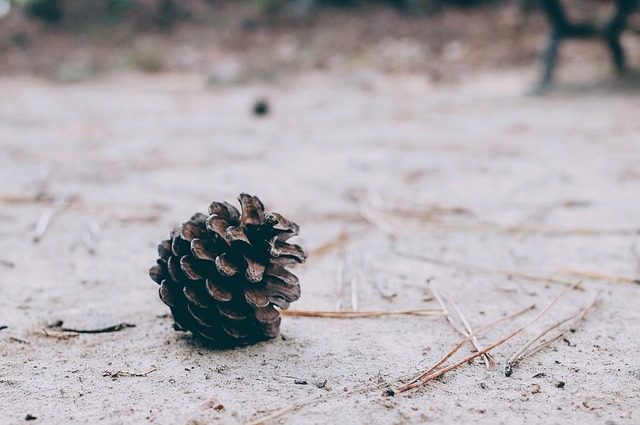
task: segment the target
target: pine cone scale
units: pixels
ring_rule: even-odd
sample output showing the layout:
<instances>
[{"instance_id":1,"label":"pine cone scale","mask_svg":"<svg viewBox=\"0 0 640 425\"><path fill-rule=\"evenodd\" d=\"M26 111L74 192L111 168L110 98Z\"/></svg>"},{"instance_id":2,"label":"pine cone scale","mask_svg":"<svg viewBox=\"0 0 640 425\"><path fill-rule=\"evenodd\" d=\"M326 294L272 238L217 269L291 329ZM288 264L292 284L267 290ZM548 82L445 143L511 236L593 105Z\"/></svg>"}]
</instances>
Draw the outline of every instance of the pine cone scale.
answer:
<instances>
[{"instance_id":1,"label":"pine cone scale","mask_svg":"<svg viewBox=\"0 0 640 425\"><path fill-rule=\"evenodd\" d=\"M227 222L236 225L240 224L239 223L240 212L232 205L226 202L222 203L222 202L213 201L210 205L208 212L211 217L215 215L221 218Z\"/></svg>"},{"instance_id":2,"label":"pine cone scale","mask_svg":"<svg viewBox=\"0 0 640 425\"><path fill-rule=\"evenodd\" d=\"M239 195L239 199L241 206L240 224L243 226L252 225L256 226L264 221L264 208L261 203L257 198L252 196L245 193Z\"/></svg>"},{"instance_id":3,"label":"pine cone scale","mask_svg":"<svg viewBox=\"0 0 640 425\"><path fill-rule=\"evenodd\" d=\"M253 286L248 286L245 290L245 299L247 303L251 306L255 308L262 308L268 306L270 302L268 296L266 295L264 285L255 285Z\"/></svg>"},{"instance_id":4,"label":"pine cone scale","mask_svg":"<svg viewBox=\"0 0 640 425\"><path fill-rule=\"evenodd\" d=\"M209 231L213 232L223 241L227 244L229 244L228 239L227 241L226 231L229 226L229 223L223 219L215 215L211 215L206 222L206 227Z\"/></svg>"},{"instance_id":5,"label":"pine cone scale","mask_svg":"<svg viewBox=\"0 0 640 425\"><path fill-rule=\"evenodd\" d=\"M266 325L272 323L280 318L280 314L272 305L268 305L268 306L260 308L255 308L254 313L256 318L261 324Z\"/></svg>"},{"instance_id":6,"label":"pine cone scale","mask_svg":"<svg viewBox=\"0 0 640 425\"><path fill-rule=\"evenodd\" d=\"M208 243L201 239L193 239L191 242L191 252L193 256L201 260L206 260L214 263L218 253Z\"/></svg>"},{"instance_id":7,"label":"pine cone scale","mask_svg":"<svg viewBox=\"0 0 640 425\"><path fill-rule=\"evenodd\" d=\"M229 277L236 275L239 271L238 267L228 258L228 254L226 253L219 256L215 258L215 265L217 270L221 275Z\"/></svg>"},{"instance_id":8,"label":"pine cone scale","mask_svg":"<svg viewBox=\"0 0 640 425\"><path fill-rule=\"evenodd\" d=\"M167 283L166 279L160 284L159 293L160 298L167 306L171 307L175 307L177 305L176 304Z\"/></svg>"},{"instance_id":9,"label":"pine cone scale","mask_svg":"<svg viewBox=\"0 0 640 425\"><path fill-rule=\"evenodd\" d=\"M246 314L241 311L237 309L237 306L233 306L231 301L230 303L220 304L216 306L219 313L228 319L235 321L239 321L243 320L247 318Z\"/></svg>"},{"instance_id":10,"label":"pine cone scale","mask_svg":"<svg viewBox=\"0 0 640 425\"><path fill-rule=\"evenodd\" d=\"M180 266L181 270L188 279L193 280L201 280L204 278L201 273L200 273L195 269L199 266L194 262L198 260L194 260L192 256L183 255L180 260Z\"/></svg>"},{"instance_id":11,"label":"pine cone scale","mask_svg":"<svg viewBox=\"0 0 640 425\"><path fill-rule=\"evenodd\" d=\"M298 286L299 282L298 278L293 274L280 265L272 264L266 268L264 274L269 277L273 278L283 283L288 286ZM269 281L273 281L273 279L268 279Z\"/></svg>"},{"instance_id":12,"label":"pine cone scale","mask_svg":"<svg viewBox=\"0 0 640 425\"><path fill-rule=\"evenodd\" d=\"M227 289L223 284L218 283L210 278L206 280L206 288L210 296L217 301L222 302L227 302L232 300L233 296L232 292Z\"/></svg>"},{"instance_id":13,"label":"pine cone scale","mask_svg":"<svg viewBox=\"0 0 640 425\"><path fill-rule=\"evenodd\" d=\"M158 254L161 259L168 260L168 259L172 254L171 241L169 240L163 240L158 246Z\"/></svg>"}]
</instances>

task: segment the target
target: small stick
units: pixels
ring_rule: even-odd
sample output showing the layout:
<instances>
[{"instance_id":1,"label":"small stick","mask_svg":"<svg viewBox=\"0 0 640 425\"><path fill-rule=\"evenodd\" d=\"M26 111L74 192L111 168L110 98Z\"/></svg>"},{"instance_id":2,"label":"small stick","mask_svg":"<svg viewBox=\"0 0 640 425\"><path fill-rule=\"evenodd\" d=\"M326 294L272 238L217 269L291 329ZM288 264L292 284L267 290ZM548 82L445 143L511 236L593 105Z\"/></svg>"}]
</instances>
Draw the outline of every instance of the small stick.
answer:
<instances>
[{"instance_id":1,"label":"small stick","mask_svg":"<svg viewBox=\"0 0 640 425\"><path fill-rule=\"evenodd\" d=\"M288 316L299 317L339 318L340 319L367 318L371 318L397 315L418 316L440 316L444 315L441 309L423 309L399 311L312 311L290 310L279 310L281 314Z\"/></svg>"},{"instance_id":2,"label":"small stick","mask_svg":"<svg viewBox=\"0 0 640 425\"><path fill-rule=\"evenodd\" d=\"M70 331L62 330L64 331L47 331L47 330L43 328L42 330L45 336L48 337L59 339L68 339L74 337L78 337L79 333L78 332Z\"/></svg>"},{"instance_id":3,"label":"small stick","mask_svg":"<svg viewBox=\"0 0 640 425\"><path fill-rule=\"evenodd\" d=\"M295 404L292 406L278 410L266 416L251 422L247 425L262 425L272 420L279 418L284 415L288 413L296 411L300 409L309 405L314 404L323 400L323 397L316 397L311 399L304 402Z\"/></svg>"},{"instance_id":4,"label":"small stick","mask_svg":"<svg viewBox=\"0 0 640 425\"><path fill-rule=\"evenodd\" d=\"M582 281L578 281L570 287L566 288L557 294L547 306L536 316L527 324L526 323L525 328L532 324L545 314L562 296L570 290L576 288ZM505 376L509 377L512 373L512 365L510 361L508 361L505 367Z\"/></svg>"},{"instance_id":5,"label":"small stick","mask_svg":"<svg viewBox=\"0 0 640 425\"><path fill-rule=\"evenodd\" d=\"M143 373L139 373L120 370L115 372L105 371L103 372L102 376L108 376L112 378L115 378L123 376L140 377L145 377L154 372L158 370L156 367L154 367L148 371Z\"/></svg>"},{"instance_id":6,"label":"small stick","mask_svg":"<svg viewBox=\"0 0 640 425\"><path fill-rule=\"evenodd\" d=\"M617 275L613 275L592 271L584 271L572 269L560 269L557 273L565 274L596 280L612 281L628 283L635 284L640 284L640 279L634 279L624 276Z\"/></svg>"},{"instance_id":7,"label":"small stick","mask_svg":"<svg viewBox=\"0 0 640 425\"><path fill-rule=\"evenodd\" d=\"M11 336L9 338L10 340L24 344L30 344L30 342L26 340L17 337Z\"/></svg>"},{"instance_id":8,"label":"small stick","mask_svg":"<svg viewBox=\"0 0 640 425\"><path fill-rule=\"evenodd\" d=\"M483 348L477 339L476 335L473 335L473 330L469 323L453 300L446 297L444 298L449 302L463 324L466 329L465 335L471 335L471 341L476 349L476 350L481 351ZM495 361L489 352L483 355L483 359L487 369L494 368L496 365Z\"/></svg>"},{"instance_id":9,"label":"small stick","mask_svg":"<svg viewBox=\"0 0 640 425\"><path fill-rule=\"evenodd\" d=\"M356 233L349 233L342 231L336 238L329 241L311 250L310 253L309 258L313 260L320 258L334 251L334 250L342 248L347 245L348 242L358 234Z\"/></svg>"},{"instance_id":10,"label":"small stick","mask_svg":"<svg viewBox=\"0 0 640 425\"><path fill-rule=\"evenodd\" d=\"M445 260L423 256L419 256L398 252L398 254L405 258L417 261L422 261L454 268L461 268L474 271L478 273L493 275L504 275L524 280L550 283L569 287L573 285L573 282L557 279L541 276L532 275L514 271L489 269L479 266L447 261Z\"/></svg>"},{"instance_id":11,"label":"small stick","mask_svg":"<svg viewBox=\"0 0 640 425\"><path fill-rule=\"evenodd\" d=\"M589 236L612 235L638 235L638 228L601 229L579 228L548 228L529 226L509 226L503 227L495 224L475 223L462 223L439 221L434 221L426 223L438 229L444 229L460 231L471 231L484 232L491 231L501 234L515 235L522 234L550 236Z\"/></svg>"},{"instance_id":12,"label":"small stick","mask_svg":"<svg viewBox=\"0 0 640 425\"><path fill-rule=\"evenodd\" d=\"M602 291L598 291L589 304L574 314L562 320L551 326L539 335L537 339L542 338L545 334L558 327L564 323L572 319L576 322L583 320L587 312L597 304L597 299ZM569 329L565 329L555 335L547 341L541 343L524 354L520 353L519 358L517 357L513 358L513 363L517 362L534 354L546 347L561 337L569 331Z\"/></svg>"},{"instance_id":13,"label":"small stick","mask_svg":"<svg viewBox=\"0 0 640 425\"><path fill-rule=\"evenodd\" d=\"M447 320L454 329L463 336L468 337L473 332L467 328L468 331L466 331L457 325L452 318L451 314L447 308L443 298L436 289L434 285L430 285L430 290L437 301L443 310L445 316ZM488 369L495 366L495 362L493 360L489 355L485 355L483 358L485 364ZM471 341L478 352L482 349L476 337L472 335ZM452 305L453 306L452 300L448 300ZM459 311L457 309L458 315L460 317Z\"/></svg>"},{"instance_id":14,"label":"small stick","mask_svg":"<svg viewBox=\"0 0 640 425\"><path fill-rule=\"evenodd\" d=\"M393 395L398 394L425 384L430 381L437 378L445 373L454 369L465 363L469 362L477 357L486 353L512 338L525 329L526 326L518 329L505 337L490 345L484 349L461 360L432 374L423 374L415 381L409 384L400 387L393 390L389 393L384 394ZM470 337L466 337L462 344L468 341ZM462 345L458 345L455 350L459 349ZM430 371L434 370L433 367Z\"/></svg>"},{"instance_id":15,"label":"small stick","mask_svg":"<svg viewBox=\"0 0 640 425\"><path fill-rule=\"evenodd\" d=\"M66 332L70 332L90 334L105 333L115 332L120 331L127 328L131 328L136 326L135 324L127 323L121 323L119 324L103 328L86 330L80 329L65 328L61 328L61 331Z\"/></svg>"},{"instance_id":16,"label":"small stick","mask_svg":"<svg viewBox=\"0 0 640 425\"><path fill-rule=\"evenodd\" d=\"M5 325L1 325L0 327L0 331L8 328L9 327Z\"/></svg>"},{"instance_id":17,"label":"small stick","mask_svg":"<svg viewBox=\"0 0 640 425\"><path fill-rule=\"evenodd\" d=\"M55 203L52 207L48 207L43 210L38 220L34 231L33 240L35 242L39 242L42 238L47 230L50 222L54 215L65 209L68 205L67 197L63 196L56 199Z\"/></svg>"},{"instance_id":18,"label":"small stick","mask_svg":"<svg viewBox=\"0 0 640 425\"><path fill-rule=\"evenodd\" d=\"M363 219L372 224L378 227L386 233L388 237L393 238L397 235L396 226L380 215L376 213L369 209L362 208L359 212Z\"/></svg>"},{"instance_id":19,"label":"small stick","mask_svg":"<svg viewBox=\"0 0 640 425\"><path fill-rule=\"evenodd\" d=\"M410 383L393 390L389 390L389 395L400 393L424 384L465 363L481 355L502 344L520 333L537 320L549 310L565 293L579 285L582 281L578 281L571 286L564 289L554 297L550 303L532 319L527 323L514 331L510 334L487 347L466 358L436 372L431 374L434 370L442 364L456 352L465 343L470 340L471 336L483 330L486 326L477 329L462 341L448 354L438 363L433 367Z\"/></svg>"},{"instance_id":20,"label":"small stick","mask_svg":"<svg viewBox=\"0 0 640 425\"><path fill-rule=\"evenodd\" d=\"M439 367L458 351L464 344L470 340L471 334L463 339L460 343L433 366L425 372L410 382L413 383L429 375ZM519 316L535 308L535 306L531 305L516 312L502 317L496 320L474 330L472 334L477 334L502 322ZM396 391L389 389L385 393L385 395L394 395Z\"/></svg>"},{"instance_id":21,"label":"small stick","mask_svg":"<svg viewBox=\"0 0 640 425\"><path fill-rule=\"evenodd\" d=\"M336 311L341 311L344 294L345 286L345 278L344 280L345 272L345 265L344 250L341 250L341 254L338 260L336 268L336 292L337 296L336 305Z\"/></svg>"},{"instance_id":22,"label":"small stick","mask_svg":"<svg viewBox=\"0 0 640 425\"><path fill-rule=\"evenodd\" d=\"M355 312L358 311L358 274L353 261L349 261L347 264L350 272L350 278L349 282L350 286L351 304L351 310Z\"/></svg>"},{"instance_id":23,"label":"small stick","mask_svg":"<svg viewBox=\"0 0 640 425\"><path fill-rule=\"evenodd\" d=\"M83 235L83 242L85 246L90 254L95 254L95 243L100 233L100 227L97 221L87 215L86 219L87 223L87 228Z\"/></svg>"},{"instance_id":24,"label":"small stick","mask_svg":"<svg viewBox=\"0 0 640 425\"><path fill-rule=\"evenodd\" d=\"M631 253L634 257L636 261L636 274L640 274L640 252L637 246L634 242L631 247Z\"/></svg>"}]
</instances>

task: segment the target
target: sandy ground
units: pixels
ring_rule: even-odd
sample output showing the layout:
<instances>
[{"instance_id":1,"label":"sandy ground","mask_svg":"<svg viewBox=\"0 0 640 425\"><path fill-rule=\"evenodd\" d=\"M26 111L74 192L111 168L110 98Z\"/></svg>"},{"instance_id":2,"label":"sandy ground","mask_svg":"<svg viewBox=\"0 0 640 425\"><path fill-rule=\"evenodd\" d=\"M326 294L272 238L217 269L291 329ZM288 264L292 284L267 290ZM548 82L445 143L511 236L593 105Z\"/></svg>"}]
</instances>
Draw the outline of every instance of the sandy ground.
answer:
<instances>
[{"instance_id":1,"label":"sandy ground","mask_svg":"<svg viewBox=\"0 0 640 425\"><path fill-rule=\"evenodd\" d=\"M312 253L309 263L297 269L304 295L293 307L298 310L350 309L355 298L358 310L397 310L438 307L428 288L431 283L456 303L475 327L533 304L538 312L564 288L560 283L531 276L574 282L580 278L560 272L561 268L639 278L640 130L638 95L594 89L537 98L523 96L534 75L507 72L473 76L454 86L433 86L423 77L390 77L372 73L350 76L308 74L274 86L250 85L208 88L198 75L128 76L73 85L58 85L27 78L0 78L0 195L0 292L0 340L0 424L18 424L31 414L37 423L178 424L251 423L281 409L293 408L271 423L575 423L628 424L640 422L640 391L638 285L614 279L585 279L581 289L568 292L537 324L493 351L498 367L489 370L477 359L420 388L392 397L382 397L383 389L400 386L435 363L462 339L441 316L340 319L284 317L281 338L246 348L216 352L175 331L147 271L156 259L156 244L196 211L205 211L211 199L233 201L241 190L257 195L271 208L300 223L303 232L297 241ZM503 373L505 362L524 342L545 327L585 306L599 290L599 303L575 329L549 347L522 361L508 379ZM55 197L75 197L75 202L54 217L39 244L32 241L38 216L53 203L31 197L38 190ZM89 329L125 322L137 325L118 332L80 335L66 339L45 336L42 330L61 319L67 327ZM483 332L479 342L488 346L536 315L533 311ZM267 95L274 113L261 119L250 115L254 100ZM94 220L102 228L92 255L82 241ZM341 235L348 237L343 248L318 250ZM455 359L471 354L472 346L464 346ZM340 291L336 269L346 269Z\"/></svg>"}]
</instances>

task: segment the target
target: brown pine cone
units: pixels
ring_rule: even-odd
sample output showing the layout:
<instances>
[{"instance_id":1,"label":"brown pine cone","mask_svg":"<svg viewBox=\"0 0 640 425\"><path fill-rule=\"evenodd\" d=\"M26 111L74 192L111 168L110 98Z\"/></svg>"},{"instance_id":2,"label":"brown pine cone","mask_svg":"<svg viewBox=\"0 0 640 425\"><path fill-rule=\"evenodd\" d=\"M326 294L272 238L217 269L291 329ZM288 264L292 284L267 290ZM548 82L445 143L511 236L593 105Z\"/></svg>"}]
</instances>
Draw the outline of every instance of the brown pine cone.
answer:
<instances>
[{"instance_id":1,"label":"brown pine cone","mask_svg":"<svg viewBox=\"0 0 640 425\"><path fill-rule=\"evenodd\" d=\"M287 243L288 239L298 234L299 226L276 213L264 212L264 206L257 197L242 193L238 196L241 206L241 214L232 204L213 201L209 208L209 216L199 213L173 231L169 240L162 241L158 246L159 258L149 272L152 279L160 285L159 292L161 300L171 308L176 329L189 331L218 347L246 345L278 336L281 317L275 306L284 309L300 297L299 279L284 267L306 261L307 255L300 246Z\"/></svg>"}]
</instances>

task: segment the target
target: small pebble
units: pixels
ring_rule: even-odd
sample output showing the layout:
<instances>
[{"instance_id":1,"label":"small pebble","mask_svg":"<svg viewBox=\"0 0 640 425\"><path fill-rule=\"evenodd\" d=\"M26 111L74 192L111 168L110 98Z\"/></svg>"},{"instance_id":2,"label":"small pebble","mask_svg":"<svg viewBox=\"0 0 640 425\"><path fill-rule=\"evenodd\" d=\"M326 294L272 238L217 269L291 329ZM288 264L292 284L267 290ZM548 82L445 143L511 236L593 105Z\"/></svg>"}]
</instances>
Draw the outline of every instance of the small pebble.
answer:
<instances>
[{"instance_id":1,"label":"small pebble","mask_svg":"<svg viewBox=\"0 0 640 425\"><path fill-rule=\"evenodd\" d=\"M263 116L268 114L269 112L269 104L264 100L259 100L254 104L253 111L255 115L259 116Z\"/></svg>"}]
</instances>

